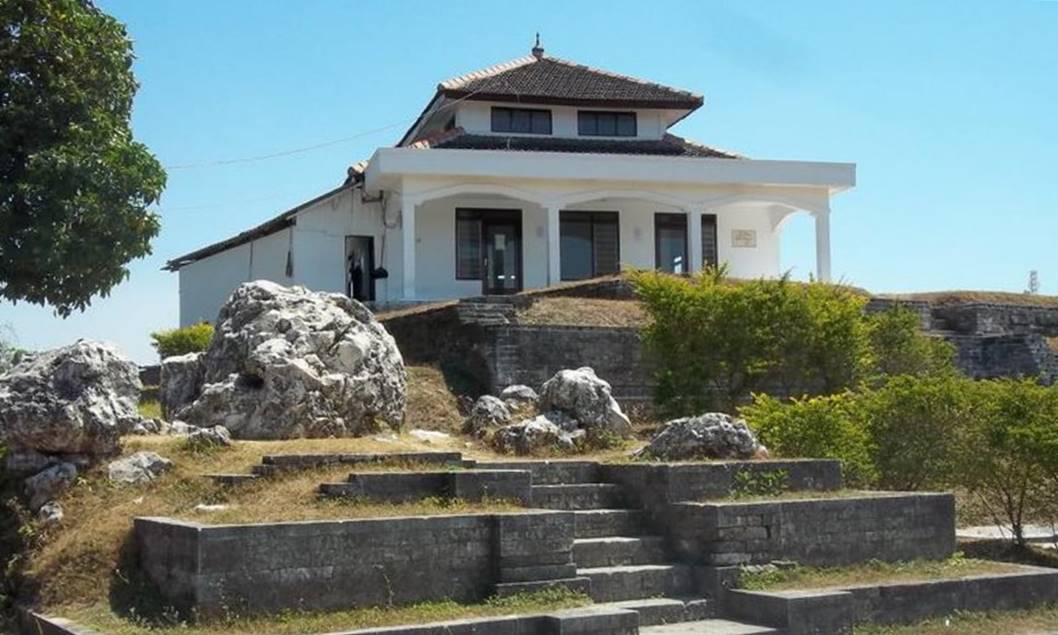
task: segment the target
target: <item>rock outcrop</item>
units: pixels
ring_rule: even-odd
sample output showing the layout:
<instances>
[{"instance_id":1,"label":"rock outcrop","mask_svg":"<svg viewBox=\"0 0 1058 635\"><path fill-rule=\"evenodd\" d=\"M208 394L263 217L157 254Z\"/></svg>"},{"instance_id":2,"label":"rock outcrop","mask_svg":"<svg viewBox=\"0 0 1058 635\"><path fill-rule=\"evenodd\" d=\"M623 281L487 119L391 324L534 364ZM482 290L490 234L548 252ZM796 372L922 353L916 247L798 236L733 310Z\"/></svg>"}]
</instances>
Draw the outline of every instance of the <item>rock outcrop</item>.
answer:
<instances>
[{"instance_id":1,"label":"rock outcrop","mask_svg":"<svg viewBox=\"0 0 1058 635\"><path fill-rule=\"evenodd\" d=\"M499 427L509 424L511 420L511 414L510 410L504 401L492 395L484 395L476 400L464 422L464 432L481 438L485 436L491 431Z\"/></svg>"},{"instance_id":2,"label":"rock outcrop","mask_svg":"<svg viewBox=\"0 0 1058 635\"><path fill-rule=\"evenodd\" d=\"M576 428L576 422L560 412L543 413L532 419L497 429L492 438L493 445L498 451L523 455L551 451L567 452L575 449L576 439L584 435L584 430Z\"/></svg>"},{"instance_id":3,"label":"rock outcrop","mask_svg":"<svg viewBox=\"0 0 1058 635\"><path fill-rule=\"evenodd\" d=\"M78 474L76 466L71 463L58 463L24 480L25 493L29 501L30 509L35 512L39 510L47 503L51 502L60 494L72 485Z\"/></svg>"},{"instance_id":4,"label":"rock outcrop","mask_svg":"<svg viewBox=\"0 0 1058 635\"><path fill-rule=\"evenodd\" d=\"M137 366L108 344L83 340L70 345L41 353L0 375L0 439L15 453L35 452L46 455L82 455L92 457L117 453L119 437L143 421L137 410L141 387Z\"/></svg>"},{"instance_id":5,"label":"rock outcrop","mask_svg":"<svg viewBox=\"0 0 1058 635\"><path fill-rule=\"evenodd\" d=\"M163 417L167 419L175 418L178 412L198 397L202 386L203 378L203 366L201 361L202 353L188 353L188 354L168 357L162 360L160 368L159 400Z\"/></svg>"},{"instance_id":6,"label":"rock outcrop","mask_svg":"<svg viewBox=\"0 0 1058 635\"><path fill-rule=\"evenodd\" d=\"M210 428L202 428L191 431L187 436L186 442L186 446L191 449L198 450L204 450L230 446L232 442L230 433L224 426L215 426Z\"/></svg>"},{"instance_id":7,"label":"rock outcrop","mask_svg":"<svg viewBox=\"0 0 1058 635\"><path fill-rule=\"evenodd\" d=\"M565 413L578 421L581 427L596 432L605 432L619 436L631 434L631 423L612 395L609 383L597 377L593 369L588 366L577 369L561 370L542 385L538 405L540 411L558 410Z\"/></svg>"},{"instance_id":8,"label":"rock outcrop","mask_svg":"<svg viewBox=\"0 0 1058 635\"><path fill-rule=\"evenodd\" d=\"M123 484L140 484L152 481L160 475L172 468L173 462L153 452L141 451L111 462L108 466L108 477L111 482Z\"/></svg>"},{"instance_id":9,"label":"rock outcrop","mask_svg":"<svg viewBox=\"0 0 1058 635\"><path fill-rule=\"evenodd\" d=\"M499 398L505 402L511 408L518 409L528 406L535 406L540 398L537 393L532 387L519 384L506 387L500 394Z\"/></svg>"},{"instance_id":10,"label":"rock outcrop","mask_svg":"<svg viewBox=\"0 0 1058 635\"><path fill-rule=\"evenodd\" d=\"M392 337L363 305L343 295L313 292L302 287L288 288L265 280L241 284L221 309L209 349L202 355L203 383L196 401L174 413L176 417L199 427L225 426L236 439L276 439L302 437L352 436L374 431L381 422L397 429L402 423L406 397L406 375L402 358Z\"/></svg>"},{"instance_id":11,"label":"rock outcrop","mask_svg":"<svg viewBox=\"0 0 1058 635\"><path fill-rule=\"evenodd\" d=\"M723 413L706 413L700 416L681 418L667 422L663 430L654 437L649 444L638 452L638 456L662 460L720 459L747 459L761 456L766 452L744 421Z\"/></svg>"}]
</instances>

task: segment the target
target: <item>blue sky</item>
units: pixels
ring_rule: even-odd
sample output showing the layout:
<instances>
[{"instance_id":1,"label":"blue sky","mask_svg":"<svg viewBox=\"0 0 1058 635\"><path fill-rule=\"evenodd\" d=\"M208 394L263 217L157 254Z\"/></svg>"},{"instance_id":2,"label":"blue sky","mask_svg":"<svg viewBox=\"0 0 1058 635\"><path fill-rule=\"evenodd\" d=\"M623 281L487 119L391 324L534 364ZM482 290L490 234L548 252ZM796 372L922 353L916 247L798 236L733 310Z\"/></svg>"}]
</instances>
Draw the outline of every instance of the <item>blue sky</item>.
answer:
<instances>
[{"instance_id":1,"label":"blue sky","mask_svg":"<svg viewBox=\"0 0 1058 635\"><path fill-rule=\"evenodd\" d=\"M759 158L857 162L859 186L833 200L832 236L834 275L877 292L966 288L1022 291L1031 269L1038 269L1043 292L1058 293L1058 2L1024 0L1004 2L624 2L388 2L243 0L98 0L102 7L127 24L138 58L135 71L142 86L135 105L134 130L166 166L208 165L171 171L160 209L164 225L151 257L132 263L130 279L84 312L61 321L48 308L0 303L0 319L26 348L52 347L83 337L114 341L139 362L154 360L147 333L177 323L177 276L159 269L167 259L228 236L341 183L348 165L395 141L445 78L526 54L538 30L549 54L703 93L706 106L676 127L676 134ZM799 215L784 236L784 266L804 278L813 267L812 221ZM340 139L347 141L270 160L218 166L209 162L302 148Z\"/></svg>"}]
</instances>

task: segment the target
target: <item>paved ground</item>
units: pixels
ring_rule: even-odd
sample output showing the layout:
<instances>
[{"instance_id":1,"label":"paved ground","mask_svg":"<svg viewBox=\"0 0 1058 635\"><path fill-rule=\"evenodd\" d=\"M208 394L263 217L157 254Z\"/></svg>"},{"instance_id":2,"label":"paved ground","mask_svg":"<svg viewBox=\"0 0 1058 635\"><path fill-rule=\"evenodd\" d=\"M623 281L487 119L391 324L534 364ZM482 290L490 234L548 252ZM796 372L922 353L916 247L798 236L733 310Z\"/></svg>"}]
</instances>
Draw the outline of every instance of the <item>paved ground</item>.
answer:
<instances>
[{"instance_id":1,"label":"paved ground","mask_svg":"<svg viewBox=\"0 0 1058 635\"><path fill-rule=\"evenodd\" d=\"M992 539L1012 539L1012 532L1009 526L987 525L983 526L963 527L956 530L956 538L969 540ZM1049 543L1058 542L1058 535L1056 535L1055 527L1048 525L1026 525L1024 529L1026 539L1032 542Z\"/></svg>"},{"instance_id":2,"label":"paved ground","mask_svg":"<svg viewBox=\"0 0 1058 635\"><path fill-rule=\"evenodd\" d=\"M766 627L749 625L725 620L713 619L707 620L666 625L644 627L640 629L640 635L778 635L780 631Z\"/></svg>"}]
</instances>

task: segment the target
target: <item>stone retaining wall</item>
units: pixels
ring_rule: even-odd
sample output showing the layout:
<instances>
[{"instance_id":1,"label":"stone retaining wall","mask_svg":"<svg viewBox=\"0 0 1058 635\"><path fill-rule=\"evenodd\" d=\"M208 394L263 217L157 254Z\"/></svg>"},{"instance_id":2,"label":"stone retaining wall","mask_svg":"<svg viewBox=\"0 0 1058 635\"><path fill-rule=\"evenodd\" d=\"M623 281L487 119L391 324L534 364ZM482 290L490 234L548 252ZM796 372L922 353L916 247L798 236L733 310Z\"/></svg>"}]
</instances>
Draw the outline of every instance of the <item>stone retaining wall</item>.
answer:
<instances>
[{"instance_id":1,"label":"stone retaining wall","mask_svg":"<svg viewBox=\"0 0 1058 635\"><path fill-rule=\"evenodd\" d=\"M221 615L229 609L244 614L293 610L331 610L438 600L474 601L489 596L508 568L524 567L528 563L572 564L574 522L572 512L529 511L515 514L485 514L213 526L161 518L136 518L134 529L141 567L167 600L182 611L193 610L204 616Z\"/></svg>"},{"instance_id":2,"label":"stone retaining wall","mask_svg":"<svg viewBox=\"0 0 1058 635\"><path fill-rule=\"evenodd\" d=\"M949 328L958 332L968 334L1006 334L1034 332L1049 335L1058 335L1058 307L1032 306L975 302L937 305L931 309L935 318L944 321Z\"/></svg>"},{"instance_id":3,"label":"stone retaining wall","mask_svg":"<svg viewBox=\"0 0 1058 635\"><path fill-rule=\"evenodd\" d=\"M670 505L666 523L676 554L686 561L713 565L758 564L781 560L791 560L810 566L839 566L872 560L894 561L946 558L955 551L955 518L954 497L950 494L879 494L853 498L743 502L678 503Z\"/></svg>"},{"instance_id":4,"label":"stone retaining wall","mask_svg":"<svg viewBox=\"0 0 1058 635\"><path fill-rule=\"evenodd\" d=\"M471 501L480 501L484 499L506 500L528 505L532 502L532 478L530 470L480 470L471 469L439 472L422 471L418 472L358 472L351 474L347 482L322 484L319 489L320 495L332 497L348 497L395 503L419 500L430 497L455 498Z\"/></svg>"}]
</instances>

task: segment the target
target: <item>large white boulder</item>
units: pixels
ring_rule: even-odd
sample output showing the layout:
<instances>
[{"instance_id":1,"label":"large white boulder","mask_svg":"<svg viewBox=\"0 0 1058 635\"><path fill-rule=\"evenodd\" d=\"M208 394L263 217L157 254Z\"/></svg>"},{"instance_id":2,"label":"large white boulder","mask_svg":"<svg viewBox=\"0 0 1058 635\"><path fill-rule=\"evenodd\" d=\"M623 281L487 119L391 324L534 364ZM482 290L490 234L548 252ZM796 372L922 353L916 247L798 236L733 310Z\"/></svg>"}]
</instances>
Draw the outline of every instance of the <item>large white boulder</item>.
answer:
<instances>
[{"instance_id":1,"label":"large white boulder","mask_svg":"<svg viewBox=\"0 0 1058 635\"><path fill-rule=\"evenodd\" d=\"M402 357L393 339L365 306L341 294L313 292L303 287L287 287L263 280L239 285L220 311L211 345L202 357L204 383L197 399L174 416L199 427L225 426L235 438L272 439L303 437L353 436L374 431L381 422L397 429L402 423L406 397L406 375Z\"/></svg>"},{"instance_id":2,"label":"large white boulder","mask_svg":"<svg viewBox=\"0 0 1058 635\"><path fill-rule=\"evenodd\" d=\"M628 435L632 432L630 422L612 395L610 384L597 376L591 367L561 370L542 385L538 405L540 411L558 410L567 414L578 421L581 427L596 432L604 431L620 436Z\"/></svg>"},{"instance_id":3,"label":"large white boulder","mask_svg":"<svg viewBox=\"0 0 1058 635\"><path fill-rule=\"evenodd\" d=\"M160 370L159 400L163 417L170 419L174 418L179 411L198 397L202 386L203 376L202 353L188 353L183 355L167 357L161 361Z\"/></svg>"},{"instance_id":4,"label":"large white boulder","mask_svg":"<svg viewBox=\"0 0 1058 635\"><path fill-rule=\"evenodd\" d=\"M172 461L153 452L141 451L111 462L108 466L108 477L111 482L126 484L140 484L152 481L163 473L171 469L173 465Z\"/></svg>"},{"instance_id":5,"label":"large white boulder","mask_svg":"<svg viewBox=\"0 0 1058 635\"><path fill-rule=\"evenodd\" d=\"M699 416L682 418L669 421L661 431L636 455L662 460L721 459L747 459L766 455L766 451L744 421L723 413L706 413Z\"/></svg>"},{"instance_id":6,"label":"large white boulder","mask_svg":"<svg viewBox=\"0 0 1058 635\"><path fill-rule=\"evenodd\" d=\"M41 353L0 375L0 439L15 453L37 452L43 454L100 456L116 453L120 436L132 430L142 419L137 410L141 387L137 366L108 344L83 340L70 345Z\"/></svg>"}]
</instances>

